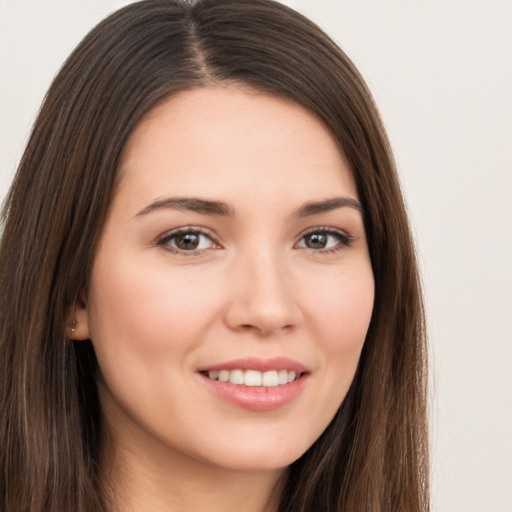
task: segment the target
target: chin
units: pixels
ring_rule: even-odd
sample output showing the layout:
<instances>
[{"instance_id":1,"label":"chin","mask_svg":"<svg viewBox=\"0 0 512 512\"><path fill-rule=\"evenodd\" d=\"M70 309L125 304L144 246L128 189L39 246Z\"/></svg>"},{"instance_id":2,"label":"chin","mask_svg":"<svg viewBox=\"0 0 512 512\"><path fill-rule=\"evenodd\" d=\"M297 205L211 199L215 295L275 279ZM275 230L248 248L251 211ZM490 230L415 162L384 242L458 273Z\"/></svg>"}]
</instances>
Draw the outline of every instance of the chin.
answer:
<instances>
[{"instance_id":1,"label":"chin","mask_svg":"<svg viewBox=\"0 0 512 512\"><path fill-rule=\"evenodd\" d=\"M289 466L303 455L310 447L313 444L314 440L290 442L290 440L280 438L276 439L267 439L261 442L254 440L241 443L232 443L224 449L218 445L219 450L211 454L211 461L215 464L234 471L248 471L252 472L281 470Z\"/></svg>"}]
</instances>

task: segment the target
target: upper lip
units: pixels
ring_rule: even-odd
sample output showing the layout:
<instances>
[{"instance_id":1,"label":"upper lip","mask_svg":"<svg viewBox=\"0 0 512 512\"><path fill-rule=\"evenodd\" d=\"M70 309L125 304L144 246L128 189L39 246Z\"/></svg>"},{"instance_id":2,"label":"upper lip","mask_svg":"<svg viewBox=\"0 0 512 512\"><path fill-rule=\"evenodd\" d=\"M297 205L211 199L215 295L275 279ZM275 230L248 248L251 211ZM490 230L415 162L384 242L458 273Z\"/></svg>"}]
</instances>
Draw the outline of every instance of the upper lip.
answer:
<instances>
[{"instance_id":1,"label":"upper lip","mask_svg":"<svg viewBox=\"0 0 512 512\"><path fill-rule=\"evenodd\" d=\"M204 372L226 370L254 370L264 372L274 370L281 370L294 371L297 373L309 373L308 367L292 359L285 357L276 357L265 359L263 358L247 357L227 361L199 368L199 372Z\"/></svg>"}]
</instances>

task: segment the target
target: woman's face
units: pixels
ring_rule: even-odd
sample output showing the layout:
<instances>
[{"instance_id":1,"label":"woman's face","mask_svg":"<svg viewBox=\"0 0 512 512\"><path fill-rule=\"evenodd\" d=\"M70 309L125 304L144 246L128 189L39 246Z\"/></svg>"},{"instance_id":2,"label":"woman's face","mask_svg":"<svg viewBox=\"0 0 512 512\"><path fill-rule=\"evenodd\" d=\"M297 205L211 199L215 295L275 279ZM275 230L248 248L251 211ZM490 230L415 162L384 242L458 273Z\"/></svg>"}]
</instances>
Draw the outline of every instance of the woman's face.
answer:
<instances>
[{"instance_id":1,"label":"woman's face","mask_svg":"<svg viewBox=\"0 0 512 512\"><path fill-rule=\"evenodd\" d=\"M370 320L374 297L374 283L356 187L348 164L323 125L301 107L274 97L232 86L181 91L148 113L133 132L124 151L120 169L121 178L101 235L85 304L76 312L79 323L76 337L91 337L101 370L100 397L107 424L115 443L133 454L170 460L174 458L238 470L265 470L285 467L306 451L329 424L345 396L353 378Z\"/></svg>"}]
</instances>

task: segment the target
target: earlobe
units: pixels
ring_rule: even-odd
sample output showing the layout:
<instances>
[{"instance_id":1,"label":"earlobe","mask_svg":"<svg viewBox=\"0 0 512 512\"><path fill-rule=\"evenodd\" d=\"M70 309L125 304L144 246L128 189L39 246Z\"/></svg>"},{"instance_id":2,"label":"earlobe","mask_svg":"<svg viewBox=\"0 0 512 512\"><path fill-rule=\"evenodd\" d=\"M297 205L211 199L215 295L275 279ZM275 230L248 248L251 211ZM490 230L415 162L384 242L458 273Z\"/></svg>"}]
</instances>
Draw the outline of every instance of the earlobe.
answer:
<instances>
[{"instance_id":1,"label":"earlobe","mask_svg":"<svg viewBox=\"0 0 512 512\"><path fill-rule=\"evenodd\" d=\"M90 338L89 319L88 310L85 302L79 299L75 303L70 309L66 324L66 335L69 339L76 340L85 340Z\"/></svg>"}]
</instances>

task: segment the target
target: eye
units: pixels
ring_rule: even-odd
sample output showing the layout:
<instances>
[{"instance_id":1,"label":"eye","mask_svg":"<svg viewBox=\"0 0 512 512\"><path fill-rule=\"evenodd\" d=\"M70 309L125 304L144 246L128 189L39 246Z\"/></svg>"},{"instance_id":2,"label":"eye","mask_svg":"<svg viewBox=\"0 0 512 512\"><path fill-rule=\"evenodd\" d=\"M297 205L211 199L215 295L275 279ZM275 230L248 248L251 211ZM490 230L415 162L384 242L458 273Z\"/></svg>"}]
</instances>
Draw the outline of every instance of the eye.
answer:
<instances>
[{"instance_id":1,"label":"eye","mask_svg":"<svg viewBox=\"0 0 512 512\"><path fill-rule=\"evenodd\" d=\"M327 252L339 250L350 245L351 241L350 236L340 231L333 229L327 229L324 228L320 229L315 229L314 231L310 231L304 235L302 237L297 244L297 247L301 248L305 248L318 251L327 251Z\"/></svg>"},{"instance_id":2,"label":"eye","mask_svg":"<svg viewBox=\"0 0 512 512\"><path fill-rule=\"evenodd\" d=\"M179 253L193 253L200 251L218 247L209 235L199 230L190 228L183 228L167 234L158 241L158 245L162 246L168 250Z\"/></svg>"}]
</instances>

